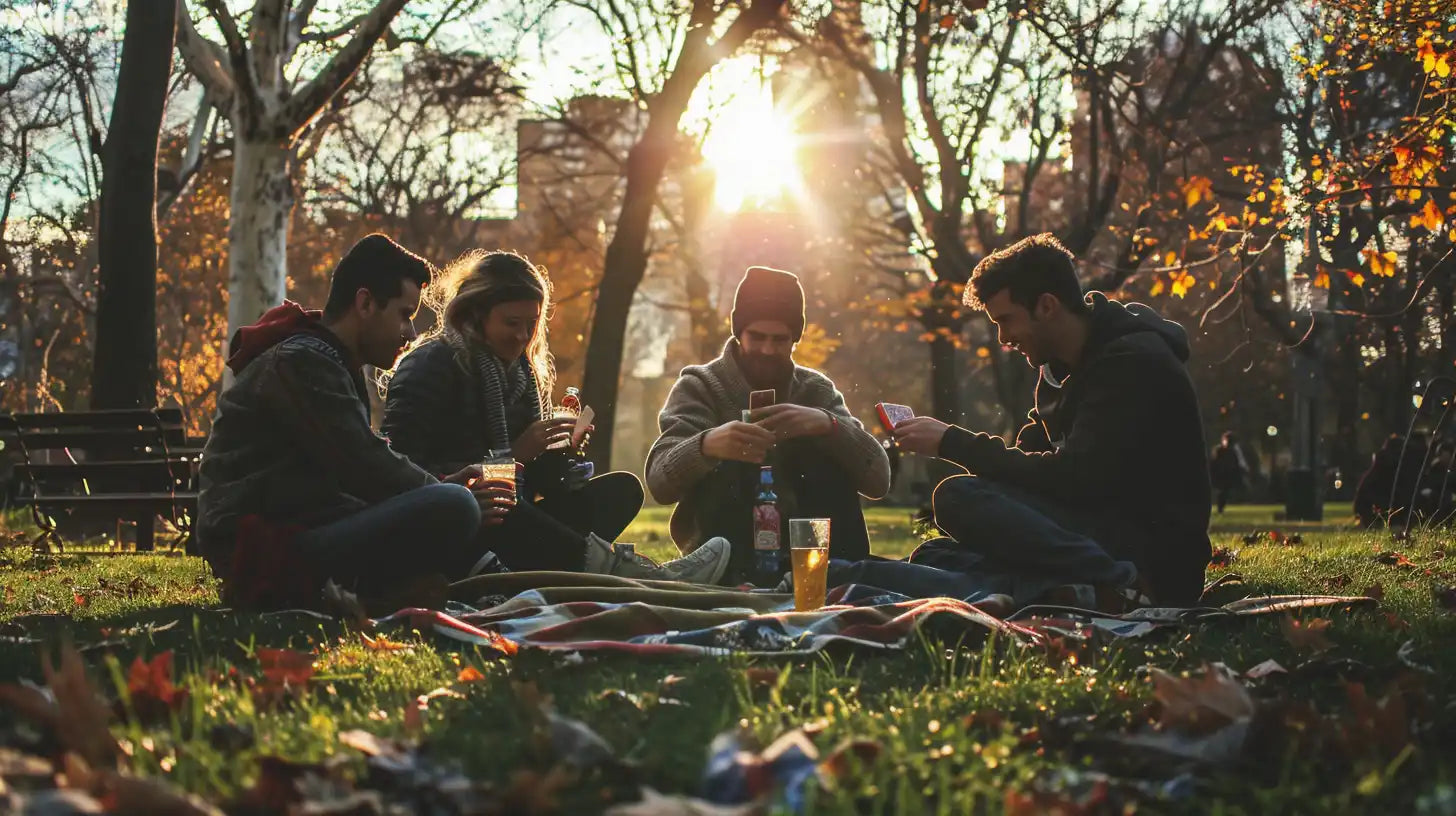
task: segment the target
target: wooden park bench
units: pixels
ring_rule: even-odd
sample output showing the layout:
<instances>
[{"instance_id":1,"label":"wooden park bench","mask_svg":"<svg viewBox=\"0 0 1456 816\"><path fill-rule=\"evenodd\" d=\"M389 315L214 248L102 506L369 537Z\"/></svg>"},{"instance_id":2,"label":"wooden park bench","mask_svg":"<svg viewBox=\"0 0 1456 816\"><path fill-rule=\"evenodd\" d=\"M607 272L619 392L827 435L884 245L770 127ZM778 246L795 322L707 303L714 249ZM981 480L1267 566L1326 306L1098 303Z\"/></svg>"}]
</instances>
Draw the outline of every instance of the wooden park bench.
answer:
<instances>
[{"instance_id":1,"label":"wooden park bench","mask_svg":"<svg viewBox=\"0 0 1456 816\"><path fill-rule=\"evenodd\" d=\"M110 518L135 521L137 551L153 550L155 517L168 517L179 534L173 546L190 546L197 503L196 473L201 451L199 440L187 438L180 408L147 409L0 415L0 438L20 451L17 472L24 486L18 503L28 506L41 533L35 545L61 547L56 516L78 519Z\"/></svg>"}]
</instances>

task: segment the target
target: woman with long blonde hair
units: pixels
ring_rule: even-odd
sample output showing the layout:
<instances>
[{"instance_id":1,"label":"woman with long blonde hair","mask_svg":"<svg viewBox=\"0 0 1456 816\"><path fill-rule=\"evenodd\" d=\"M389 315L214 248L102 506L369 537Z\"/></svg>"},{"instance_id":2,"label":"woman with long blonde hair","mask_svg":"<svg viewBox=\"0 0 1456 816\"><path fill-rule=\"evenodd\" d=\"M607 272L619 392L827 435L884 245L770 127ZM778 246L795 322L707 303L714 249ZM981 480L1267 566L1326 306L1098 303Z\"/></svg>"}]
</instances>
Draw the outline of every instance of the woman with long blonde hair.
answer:
<instances>
[{"instance_id":1,"label":"woman with long blonde hair","mask_svg":"<svg viewBox=\"0 0 1456 816\"><path fill-rule=\"evenodd\" d=\"M555 373L547 335L552 289L545 270L516 252L475 250L462 256L427 288L422 302L436 314L436 325L417 340L398 362L388 387L382 430L394 449L432 473L452 473L467 465L500 458L514 459L525 467L517 485L484 484L476 490L483 509L481 534L504 567L511 570L567 570L712 583L720 578L727 562L727 541L707 553L660 565L612 543L636 516L645 498L641 482L632 473L614 472L591 478L590 465L571 448L572 419L552 419L552 395Z\"/></svg>"}]
</instances>

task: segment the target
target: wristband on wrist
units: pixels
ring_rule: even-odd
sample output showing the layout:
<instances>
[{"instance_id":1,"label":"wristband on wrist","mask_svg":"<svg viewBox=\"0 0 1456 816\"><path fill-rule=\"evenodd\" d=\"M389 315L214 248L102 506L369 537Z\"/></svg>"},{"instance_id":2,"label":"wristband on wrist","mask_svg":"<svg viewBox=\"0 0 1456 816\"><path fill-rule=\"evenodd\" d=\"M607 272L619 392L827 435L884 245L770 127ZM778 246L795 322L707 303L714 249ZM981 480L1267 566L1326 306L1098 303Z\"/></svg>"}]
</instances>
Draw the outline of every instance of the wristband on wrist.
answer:
<instances>
[{"instance_id":1,"label":"wristband on wrist","mask_svg":"<svg viewBox=\"0 0 1456 816\"><path fill-rule=\"evenodd\" d=\"M838 431L839 427L839 423L837 418L829 409L819 408L831 421L831 427L829 433L831 435Z\"/></svg>"}]
</instances>

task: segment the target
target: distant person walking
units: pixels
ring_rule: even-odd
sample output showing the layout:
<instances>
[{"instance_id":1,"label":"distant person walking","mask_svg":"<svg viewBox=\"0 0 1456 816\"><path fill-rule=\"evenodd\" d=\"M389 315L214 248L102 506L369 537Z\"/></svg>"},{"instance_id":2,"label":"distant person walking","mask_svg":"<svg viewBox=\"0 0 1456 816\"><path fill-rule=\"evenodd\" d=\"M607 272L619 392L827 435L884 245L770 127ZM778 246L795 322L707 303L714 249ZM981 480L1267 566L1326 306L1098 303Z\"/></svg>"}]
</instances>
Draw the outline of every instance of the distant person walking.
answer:
<instances>
[{"instance_id":1,"label":"distant person walking","mask_svg":"<svg viewBox=\"0 0 1456 816\"><path fill-rule=\"evenodd\" d=\"M1221 514L1225 512L1226 506L1232 495L1243 488L1249 472L1247 461L1237 443L1236 435L1231 431L1223 432L1220 444L1214 448L1210 460L1210 473L1214 490L1217 512Z\"/></svg>"}]
</instances>

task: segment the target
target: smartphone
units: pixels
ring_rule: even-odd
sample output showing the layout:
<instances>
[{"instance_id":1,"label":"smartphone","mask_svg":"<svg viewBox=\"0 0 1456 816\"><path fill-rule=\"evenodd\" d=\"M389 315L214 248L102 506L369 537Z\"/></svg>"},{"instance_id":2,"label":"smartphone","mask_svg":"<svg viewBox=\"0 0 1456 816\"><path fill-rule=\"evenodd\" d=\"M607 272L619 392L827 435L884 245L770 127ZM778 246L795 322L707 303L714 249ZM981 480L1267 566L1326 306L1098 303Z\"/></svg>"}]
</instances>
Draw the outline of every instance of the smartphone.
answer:
<instances>
[{"instance_id":1,"label":"smartphone","mask_svg":"<svg viewBox=\"0 0 1456 816\"><path fill-rule=\"evenodd\" d=\"M881 402L876 404L877 413L881 423L885 430L892 433L896 424L915 417L915 412L910 407L899 404Z\"/></svg>"},{"instance_id":2,"label":"smartphone","mask_svg":"<svg viewBox=\"0 0 1456 816\"><path fill-rule=\"evenodd\" d=\"M755 410L776 404L776 391L773 389L765 389L751 392L749 396L749 410Z\"/></svg>"}]
</instances>

